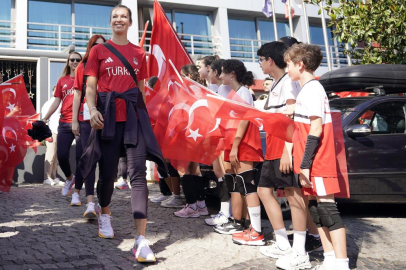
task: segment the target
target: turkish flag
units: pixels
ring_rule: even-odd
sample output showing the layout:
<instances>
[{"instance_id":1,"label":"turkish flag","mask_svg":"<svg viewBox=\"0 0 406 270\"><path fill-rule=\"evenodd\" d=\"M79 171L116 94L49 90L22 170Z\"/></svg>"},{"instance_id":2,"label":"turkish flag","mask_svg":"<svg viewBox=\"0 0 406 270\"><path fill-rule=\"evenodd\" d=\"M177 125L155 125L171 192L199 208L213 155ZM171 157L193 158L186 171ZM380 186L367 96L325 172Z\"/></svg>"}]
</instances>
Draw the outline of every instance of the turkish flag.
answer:
<instances>
[{"instance_id":1,"label":"turkish flag","mask_svg":"<svg viewBox=\"0 0 406 270\"><path fill-rule=\"evenodd\" d=\"M236 100L237 96L235 94L231 97L226 98L216 95L208 95L206 96L212 115L218 118L224 119L243 120L247 120L260 127L269 134L288 142L292 142L292 140L295 128L294 122L283 114L276 113L272 113L262 110L260 110L254 107L244 103L239 100Z\"/></svg>"},{"instance_id":2,"label":"turkish flag","mask_svg":"<svg viewBox=\"0 0 406 270\"><path fill-rule=\"evenodd\" d=\"M4 85L0 85L0 89L2 92L3 97L2 98L4 117L17 116L30 116L36 114L35 109L28 95L23 77L23 75L19 75L5 82Z\"/></svg>"}]
</instances>

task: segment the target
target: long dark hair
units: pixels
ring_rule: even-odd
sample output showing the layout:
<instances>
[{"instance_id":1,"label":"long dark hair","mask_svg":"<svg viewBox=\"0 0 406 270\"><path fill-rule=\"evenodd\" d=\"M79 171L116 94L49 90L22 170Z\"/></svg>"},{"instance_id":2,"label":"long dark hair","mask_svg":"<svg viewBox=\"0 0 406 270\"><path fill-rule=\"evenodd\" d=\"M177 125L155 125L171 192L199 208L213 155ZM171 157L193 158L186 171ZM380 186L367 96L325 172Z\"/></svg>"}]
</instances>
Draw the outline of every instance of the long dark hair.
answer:
<instances>
[{"instance_id":1,"label":"long dark hair","mask_svg":"<svg viewBox=\"0 0 406 270\"><path fill-rule=\"evenodd\" d=\"M71 55L74 54L80 55L79 56L82 61L82 57L81 54L75 51L73 52L72 52L68 55L67 59L66 64L61 75L61 77L63 77L71 74L72 71L71 70L69 63L70 59L69 61Z\"/></svg>"},{"instance_id":2,"label":"long dark hair","mask_svg":"<svg viewBox=\"0 0 406 270\"><path fill-rule=\"evenodd\" d=\"M193 64L189 64L182 67L181 70L186 76L190 76L191 79L205 86L206 86L205 80L202 80L199 75L199 73L197 67Z\"/></svg>"},{"instance_id":3,"label":"long dark hair","mask_svg":"<svg viewBox=\"0 0 406 270\"><path fill-rule=\"evenodd\" d=\"M89 56L91 49L95 44L98 39L101 38L105 43L106 41L106 39L101 35L94 35L89 39L86 52L82 60L82 62L86 62Z\"/></svg>"},{"instance_id":4,"label":"long dark hair","mask_svg":"<svg viewBox=\"0 0 406 270\"><path fill-rule=\"evenodd\" d=\"M222 66L225 60L224 59L220 59L215 61L210 64L210 68L214 71L217 71L217 77L219 77L221 75L222 71Z\"/></svg>"},{"instance_id":5,"label":"long dark hair","mask_svg":"<svg viewBox=\"0 0 406 270\"><path fill-rule=\"evenodd\" d=\"M222 73L229 74L233 72L236 76L236 80L241 84L248 87L254 85L254 77L252 72L247 70L245 66L241 61L233 59L228 59L230 60L225 60L223 63L223 68Z\"/></svg>"}]
</instances>

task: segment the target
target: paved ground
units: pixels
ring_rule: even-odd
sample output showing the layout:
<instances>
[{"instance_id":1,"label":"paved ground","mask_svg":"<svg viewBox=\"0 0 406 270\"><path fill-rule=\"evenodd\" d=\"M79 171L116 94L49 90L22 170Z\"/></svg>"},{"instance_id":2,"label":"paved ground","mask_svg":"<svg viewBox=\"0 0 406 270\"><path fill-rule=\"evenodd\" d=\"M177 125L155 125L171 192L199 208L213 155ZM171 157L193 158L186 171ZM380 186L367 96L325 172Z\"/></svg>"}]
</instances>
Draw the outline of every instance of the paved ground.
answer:
<instances>
[{"instance_id":1,"label":"paved ground","mask_svg":"<svg viewBox=\"0 0 406 270\"><path fill-rule=\"evenodd\" d=\"M133 223L131 219L130 191L115 191L111 210L114 218L112 222L116 237L111 240L102 239L97 236L97 223L83 221L82 216L86 206L76 207L69 206L70 198L61 197L59 188L37 185L23 185L12 189L10 194L0 194L0 269L140 269L146 267L153 269L275 269L273 260L263 257L258 251L257 247L240 246L233 244L229 236L219 235L203 224L203 218L181 219L173 217L173 210L162 208L155 204L150 204L147 233L153 250L157 253L158 264L142 265L135 261L130 250L133 244ZM406 257L403 253L406 249L406 220L403 206L388 213L383 209L361 210L355 213L345 209L344 218L348 234L348 249L351 268L362 269L406 269ZM272 238L272 228L264 219L263 224L268 239ZM311 254L312 264L316 265L321 256L320 254ZM150 185L150 195L157 194L157 185ZM288 227L291 222L286 221Z\"/></svg>"}]
</instances>

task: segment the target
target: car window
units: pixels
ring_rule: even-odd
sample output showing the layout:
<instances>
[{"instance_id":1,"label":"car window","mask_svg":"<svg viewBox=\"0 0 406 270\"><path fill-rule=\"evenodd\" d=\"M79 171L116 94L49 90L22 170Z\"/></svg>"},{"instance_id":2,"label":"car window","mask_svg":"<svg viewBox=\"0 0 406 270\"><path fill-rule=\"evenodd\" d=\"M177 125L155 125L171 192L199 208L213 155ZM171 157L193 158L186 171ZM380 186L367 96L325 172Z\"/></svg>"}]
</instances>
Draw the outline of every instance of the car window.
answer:
<instances>
[{"instance_id":1,"label":"car window","mask_svg":"<svg viewBox=\"0 0 406 270\"><path fill-rule=\"evenodd\" d=\"M340 99L334 99L329 101L331 111L332 110L339 110L341 113L342 120L343 120L349 115L353 112L355 111L355 107L359 105L364 102L365 102L365 99L355 99L344 98Z\"/></svg>"},{"instance_id":2,"label":"car window","mask_svg":"<svg viewBox=\"0 0 406 270\"><path fill-rule=\"evenodd\" d=\"M363 124L367 125L371 127L372 134L385 134L402 133L406 133L405 121L406 121L406 102L386 102L377 105L363 112L359 117L354 120L353 124Z\"/></svg>"}]
</instances>

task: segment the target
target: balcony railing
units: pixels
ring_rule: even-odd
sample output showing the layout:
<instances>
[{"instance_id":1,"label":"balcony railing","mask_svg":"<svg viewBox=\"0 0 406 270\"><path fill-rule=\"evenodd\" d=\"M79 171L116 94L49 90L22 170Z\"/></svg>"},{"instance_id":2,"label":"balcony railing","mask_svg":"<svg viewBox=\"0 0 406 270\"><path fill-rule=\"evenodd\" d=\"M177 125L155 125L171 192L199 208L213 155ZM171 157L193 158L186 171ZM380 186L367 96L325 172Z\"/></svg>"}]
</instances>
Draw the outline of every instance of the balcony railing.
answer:
<instances>
[{"instance_id":1,"label":"balcony railing","mask_svg":"<svg viewBox=\"0 0 406 270\"><path fill-rule=\"evenodd\" d=\"M199 35L185 34L178 34L182 42L190 55L209 55L220 54L221 50L221 46L219 37ZM151 31L147 31L145 41L143 46L145 51L149 52L150 49ZM143 34L143 31L139 31L140 40Z\"/></svg>"},{"instance_id":2,"label":"balcony railing","mask_svg":"<svg viewBox=\"0 0 406 270\"><path fill-rule=\"evenodd\" d=\"M38 49L62 51L70 45L75 45L76 51L84 52L86 49L87 43L91 36L95 34L103 35L107 41L111 36L111 28L65 25L55 24L35 23L29 22L27 32L27 43L28 49Z\"/></svg>"},{"instance_id":3,"label":"balcony railing","mask_svg":"<svg viewBox=\"0 0 406 270\"><path fill-rule=\"evenodd\" d=\"M255 62L258 60L257 51L261 46L261 45L271 41L266 41L247 39L234 38L230 38L230 46L231 58L240 60L244 62ZM329 46L329 50L326 50L324 45L319 45L321 48L324 57L322 61L321 66L327 66L327 54L329 52L333 67L338 68L348 66L348 61L347 57L343 54L343 50L337 46Z\"/></svg>"},{"instance_id":4,"label":"balcony railing","mask_svg":"<svg viewBox=\"0 0 406 270\"><path fill-rule=\"evenodd\" d=\"M15 22L10 21L0 20L0 47L14 48L15 46Z\"/></svg>"}]
</instances>

